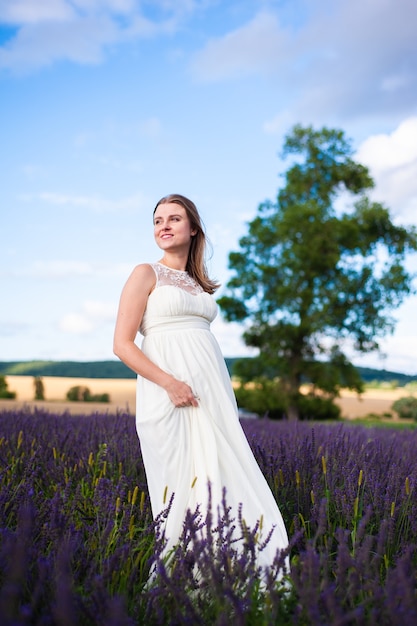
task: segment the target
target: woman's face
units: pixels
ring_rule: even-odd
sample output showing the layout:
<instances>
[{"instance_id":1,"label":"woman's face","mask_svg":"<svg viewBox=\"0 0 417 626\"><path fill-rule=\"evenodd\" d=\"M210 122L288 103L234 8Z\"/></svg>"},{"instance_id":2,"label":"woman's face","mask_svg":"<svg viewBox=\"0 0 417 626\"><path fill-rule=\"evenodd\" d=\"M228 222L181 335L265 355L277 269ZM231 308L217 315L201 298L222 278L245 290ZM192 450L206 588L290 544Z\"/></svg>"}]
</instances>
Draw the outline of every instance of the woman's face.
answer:
<instances>
[{"instance_id":1,"label":"woman's face","mask_svg":"<svg viewBox=\"0 0 417 626\"><path fill-rule=\"evenodd\" d=\"M166 203L158 205L154 214L154 235L157 245L164 251L184 251L188 252L191 242L191 238L195 233L191 226L186 210L181 205L174 203Z\"/></svg>"}]
</instances>

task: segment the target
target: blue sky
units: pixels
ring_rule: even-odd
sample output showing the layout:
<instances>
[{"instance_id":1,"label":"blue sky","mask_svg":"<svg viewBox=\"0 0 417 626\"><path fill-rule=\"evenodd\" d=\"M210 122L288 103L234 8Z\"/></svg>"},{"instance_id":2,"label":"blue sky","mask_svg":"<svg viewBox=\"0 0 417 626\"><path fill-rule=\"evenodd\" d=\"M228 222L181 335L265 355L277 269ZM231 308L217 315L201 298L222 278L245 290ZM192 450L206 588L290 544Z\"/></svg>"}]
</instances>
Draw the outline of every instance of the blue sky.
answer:
<instances>
[{"instance_id":1,"label":"blue sky","mask_svg":"<svg viewBox=\"0 0 417 626\"><path fill-rule=\"evenodd\" d=\"M377 185L373 197L389 206L396 224L417 224L417 9L414 0L146 0L0 0L0 115L1 133L0 360L112 360L112 335L120 291L134 265L160 258L152 233L152 210L159 197L175 191L191 197L200 208L213 248L210 272L225 285L228 277L227 260L261 201L275 198L281 182L279 176L289 164L279 158L284 137L295 123L341 128L352 141L357 159L369 167ZM415 374L417 370L416 296L411 296L396 313L396 332L382 342L383 356L353 357L356 364ZM248 354L240 338L242 327L223 322L220 315L212 326L226 357ZM417 272L417 258L409 257L408 268Z\"/></svg>"}]
</instances>

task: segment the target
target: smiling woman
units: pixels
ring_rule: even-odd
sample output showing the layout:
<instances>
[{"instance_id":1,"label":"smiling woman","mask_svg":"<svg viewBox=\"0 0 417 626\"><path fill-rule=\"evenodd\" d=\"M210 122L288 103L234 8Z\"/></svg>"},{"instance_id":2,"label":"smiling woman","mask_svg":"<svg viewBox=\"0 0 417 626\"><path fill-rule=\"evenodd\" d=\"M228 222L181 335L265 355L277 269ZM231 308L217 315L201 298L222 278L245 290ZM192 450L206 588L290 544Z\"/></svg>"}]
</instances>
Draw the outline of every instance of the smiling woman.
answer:
<instances>
[{"instance_id":1,"label":"smiling woman","mask_svg":"<svg viewBox=\"0 0 417 626\"><path fill-rule=\"evenodd\" d=\"M89 327L82 303L91 298L115 302L140 245L141 259L152 259L152 236L145 236L143 217L158 186L193 189L190 194L199 194L216 250L213 272L225 284L228 274L227 255L243 233L244 223L250 220L259 202L274 193L283 162L276 159L280 139L295 121L325 125L331 122L349 129L355 149L367 148L357 158L371 169L376 181L375 196L392 208L396 217L415 224L417 167L415 52L417 35L414 0L371 2L340 0L328 11L328 0L281 2L141 2L133 0L0 0L0 81L2 136L0 159L2 206L2 230L10 234L0 247L2 301L0 315L0 354L3 359L111 359L107 327ZM414 373L417 338L415 322L416 297L395 312L399 322L394 334L381 345L385 368ZM241 340L241 326L228 324L222 349L230 357L251 354ZM366 364L379 368L378 356ZM195 34L185 40L184 31Z\"/></svg>"},{"instance_id":2,"label":"smiling woman","mask_svg":"<svg viewBox=\"0 0 417 626\"><path fill-rule=\"evenodd\" d=\"M114 352L137 373L136 425L145 466L153 514L156 518L166 507L171 497L171 504L166 523L167 550L176 545L180 538L187 512L198 508L207 532L211 531L209 511L221 511L224 501L224 489L233 514L246 527L257 529L261 539L258 560L260 566L269 566L289 547L286 529L273 495L255 460L239 421L236 401L227 368L218 344L210 330L210 324L218 312L212 294L218 285L208 277L204 263L206 239L200 217L194 204L183 196L175 194L159 200L154 212L154 238L163 255L159 262L138 265L133 271L122 292L114 338ZM141 349L135 343L138 328L143 336ZM283 555L280 567L288 568L288 560Z\"/></svg>"}]
</instances>

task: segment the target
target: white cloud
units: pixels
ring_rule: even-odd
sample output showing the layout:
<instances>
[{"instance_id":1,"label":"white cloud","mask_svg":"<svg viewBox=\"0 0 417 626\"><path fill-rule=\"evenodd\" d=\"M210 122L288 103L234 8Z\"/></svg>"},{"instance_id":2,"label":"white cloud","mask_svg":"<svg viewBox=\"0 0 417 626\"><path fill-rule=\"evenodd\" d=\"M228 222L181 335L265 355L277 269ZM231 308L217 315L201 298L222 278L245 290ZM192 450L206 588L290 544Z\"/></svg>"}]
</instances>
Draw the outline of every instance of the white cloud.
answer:
<instances>
[{"instance_id":1,"label":"white cloud","mask_svg":"<svg viewBox=\"0 0 417 626\"><path fill-rule=\"evenodd\" d=\"M94 64L102 60L104 46L114 43L120 39L120 33L116 24L106 16L93 16L80 19L76 18L68 21L44 21L38 24L26 24L22 26L14 38L8 41L0 50L0 67L18 70L26 70L49 64L58 59L66 59L74 62Z\"/></svg>"},{"instance_id":2,"label":"white cloud","mask_svg":"<svg viewBox=\"0 0 417 626\"><path fill-rule=\"evenodd\" d=\"M412 117L405 120L390 134L382 134L374 135L365 140L360 147L357 154L358 158L362 161L371 164L374 170L380 172L397 168L417 161L417 117Z\"/></svg>"},{"instance_id":3,"label":"white cloud","mask_svg":"<svg viewBox=\"0 0 417 626\"><path fill-rule=\"evenodd\" d=\"M86 334L92 331L93 325L89 319L84 315L76 313L69 313L64 316L59 323L59 327L63 332L73 334Z\"/></svg>"},{"instance_id":4,"label":"white cloud","mask_svg":"<svg viewBox=\"0 0 417 626\"><path fill-rule=\"evenodd\" d=\"M131 264L125 263L113 264L92 264L86 261L60 260L55 260L45 261L39 260L34 262L29 266L6 272L3 270L0 275L6 276L7 275L20 278L25 277L40 279L58 279L74 277L88 277L92 276L96 277L100 276L111 277L109 276L127 277L132 270ZM90 313L94 308L94 304L86 306L86 311ZM91 307L90 311L87 306Z\"/></svg>"},{"instance_id":5,"label":"white cloud","mask_svg":"<svg viewBox=\"0 0 417 626\"><path fill-rule=\"evenodd\" d=\"M91 300L83 302L81 312L70 312L63 316L59 323L59 327L63 332L71 334L85 334L93 332L97 327L110 322L114 324L116 318L117 308L117 303Z\"/></svg>"},{"instance_id":6,"label":"white cloud","mask_svg":"<svg viewBox=\"0 0 417 626\"><path fill-rule=\"evenodd\" d=\"M10 24L18 25L39 23L47 21L69 21L77 16L81 17L91 15L102 14L106 13L118 15L131 15L135 14L139 3L135 0L29 0L2 0L0 3L0 21Z\"/></svg>"},{"instance_id":7,"label":"white cloud","mask_svg":"<svg viewBox=\"0 0 417 626\"><path fill-rule=\"evenodd\" d=\"M73 3L77 8L83 12L94 12L106 10L106 9L118 14L128 14L134 11L136 4L135 0L72 0Z\"/></svg>"},{"instance_id":8,"label":"white cloud","mask_svg":"<svg viewBox=\"0 0 417 626\"><path fill-rule=\"evenodd\" d=\"M373 195L389 207L398 215L410 222L415 224L417 215L417 117L412 117L405 120L390 134L380 134L371 136L362 143L356 154L356 159L369 168L376 184L376 189Z\"/></svg>"},{"instance_id":9,"label":"white cloud","mask_svg":"<svg viewBox=\"0 0 417 626\"><path fill-rule=\"evenodd\" d=\"M78 261L68 261L53 260L49 261L35 261L31 266L21 270L18 270L14 273L19 276L28 276L36 278L63 278L73 276L82 276L91 275L93 272L93 268L88 262Z\"/></svg>"},{"instance_id":10,"label":"white cloud","mask_svg":"<svg viewBox=\"0 0 417 626\"><path fill-rule=\"evenodd\" d=\"M249 75L268 76L271 85L277 88L277 116L265 124L268 133L277 127L281 130L280 110L283 102L296 121L327 123L331 120L353 118L392 119L399 115L405 116L415 109L417 94L417 25L414 0L386 0L380 3L373 0L342 0L333 4L326 0L316 0L308 13L305 3L294 1L293 12L300 16L291 22L283 19L285 8L260 12L244 25L230 31L221 37L209 39L205 46L195 55L191 67L194 76L201 81L217 81L245 77Z\"/></svg>"},{"instance_id":11,"label":"white cloud","mask_svg":"<svg viewBox=\"0 0 417 626\"><path fill-rule=\"evenodd\" d=\"M236 24L222 36L210 38L190 63L192 74L200 81L215 81L252 76L267 76L271 86L277 88L277 114L283 105L297 121L320 122L349 117L391 119L407 116L414 108L417 96L417 21L415 17L415 0L383 0L340 0L336 3L325 0L306 1L294 0L290 8L284 3L265 3L270 7L260 11L245 23ZM181 27L189 28L187 21L197 11L212 19L218 18L222 11L235 18L243 13L240 6L221 8L221 3L163 0L147 3L130 0L10 0L2 0L0 20L18 27L17 33L0 47L0 67L26 71L62 60L93 64L102 62L107 51L127 42L174 33ZM281 128L281 118L272 116L265 126L268 133Z\"/></svg>"},{"instance_id":12,"label":"white cloud","mask_svg":"<svg viewBox=\"0 0 417 626\"><path fill-rule=\"evenodd\" d=\"M89 317L97 320L110 321L114 321L116 316L116 310L117 306L115 302L111 302L95 301L89 300L83 303L83 307L85 312Z\"/></svg>"},{"instance_id":13,"label":"white cloud","mask_svg":"<svg viewBox=\"0 0 417 626\"><path fill-rule=\"evenodd\" d=\"M74 12L70 4L65 0L42 0L40 3L33 0L3 0L0 4L0 21L11 24L30 24L53 20L58 21L70 19L74 16Z\"/></svg>"},{"instance_id":14,"label":"white cloud","mask_svg":"<svg viewBox=\"0 0 417 626\"><path fill-rule=\"evenodd\" d=\"M153 21L142 15L140 4L134 0L54 0L4 0L0 5L0 21L18 28L17 32L0 47L0 68L24 72L47 65L60 60L66 60L83 64L96 64L101 62L109 46L174 31L176 27L176 15L184 7L169 4L161 7L173 15L167 18L163 16L159 21Z\"/></svg>"},{"instance_id":15,"label":"white cloud","mask_svg":"<svg viewBox=\"0 0 417 626\"><path fill-rule=\"evenodd\" d=\"M415 356L417 353L417 335L408 335L396 333L395 337L388 337L380 341L381 349L381 353L376 353L364 355L355 354L353 360L355 366L369 367L377 369L385 369L389 371L404 373L410 375L417 376L417 362Z\"/></svg>"},{"instance_id":16,"label":"white cloud","mask_svg":"<svg viewBox=\"0 0 417 626\"><path fill-rule=\"evenodd\" d=\"M344 0L331 6L325 1L320 1L311 19L300 32L293 65L295 84L303 89L303 97L297 108L312 119L313 115L340 116L372 116L373 121L377 115L391 117L394 111L404 113L415 108L417 77L415 69L417 61L417 24L414 0L386 0L380 3L373 0ZM306 60L298 72L297 62L301 59Z\"/></svg>"},{"instance_id":17,"label":"white cloud","mask_svg":"<svg viewBox=\"0 0 417 626\"><path fill-rule=\"evenodd\" d=\"M197 79L210 81L245 76L249 74L268 72L282 65L288 54L287 50L290 43L289 37L282 29L276 16L269 12L261 12L253 18L251 22L219 38L209 40L205 48L198 53L192 63L192 72Z\"/></svg>"},{"instance_id":18,"label":"white cloud","mask_svg":"<svg viewBox=\"0 0 417 626\"><path fill-rule=\"evenodd\" d=\"M141 194L136 194L115 200L110 200L97 195L72 195L53 192L42 192L38 197L49 204L56 205L83 208L96 213L108 213L124 211L136 211L144 206L148 208L149 204ZM33 200L33 196L25 196L25 199L29 201Z\"/></svg>"}]
</instances>

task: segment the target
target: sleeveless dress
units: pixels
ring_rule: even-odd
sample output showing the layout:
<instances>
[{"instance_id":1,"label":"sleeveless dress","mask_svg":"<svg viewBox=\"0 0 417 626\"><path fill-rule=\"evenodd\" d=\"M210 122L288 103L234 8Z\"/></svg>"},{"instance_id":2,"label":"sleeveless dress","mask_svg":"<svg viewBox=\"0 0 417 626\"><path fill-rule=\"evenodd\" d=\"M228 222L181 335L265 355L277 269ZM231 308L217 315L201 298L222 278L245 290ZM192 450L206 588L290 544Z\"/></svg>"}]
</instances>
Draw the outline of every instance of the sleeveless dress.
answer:
<instances>
[{"instance_id":1,"label":"sleeveless dress","mask_svg":"<svg viewBox=\"0 0 417 626\"><path fill-rule=\"evenodd\" d=\"M137 380L136 426L144 462L153 515L155 517L167 507L170 497L174 494L172 505L166 521L165 531L169 548L175 545L180 537L187 508L194 512L198 504L203 513L208 504L208 485L210 481L213 518L217 522L217 507L221 505L224 487L227 505L232 507L233 516L237 518L238 508L242 504L242 517L251 529L262 518L262 541L273 528L272 536L265 549L260 553L259 564L270 566L278 549L287 549L288 540L284 522L272 493L255 459L239 421L236 401L227 368L218 344L209 327L217 313L217 305L213 297L207 293L184 271L174 270L159 263L151 264L156 276L156 284L148 299L147 305L139 331L143 336L141 350L160 368L190 385L198 399L198 407L176 408L162 387L140 376Z\"/></svg>"}]
</instances>

